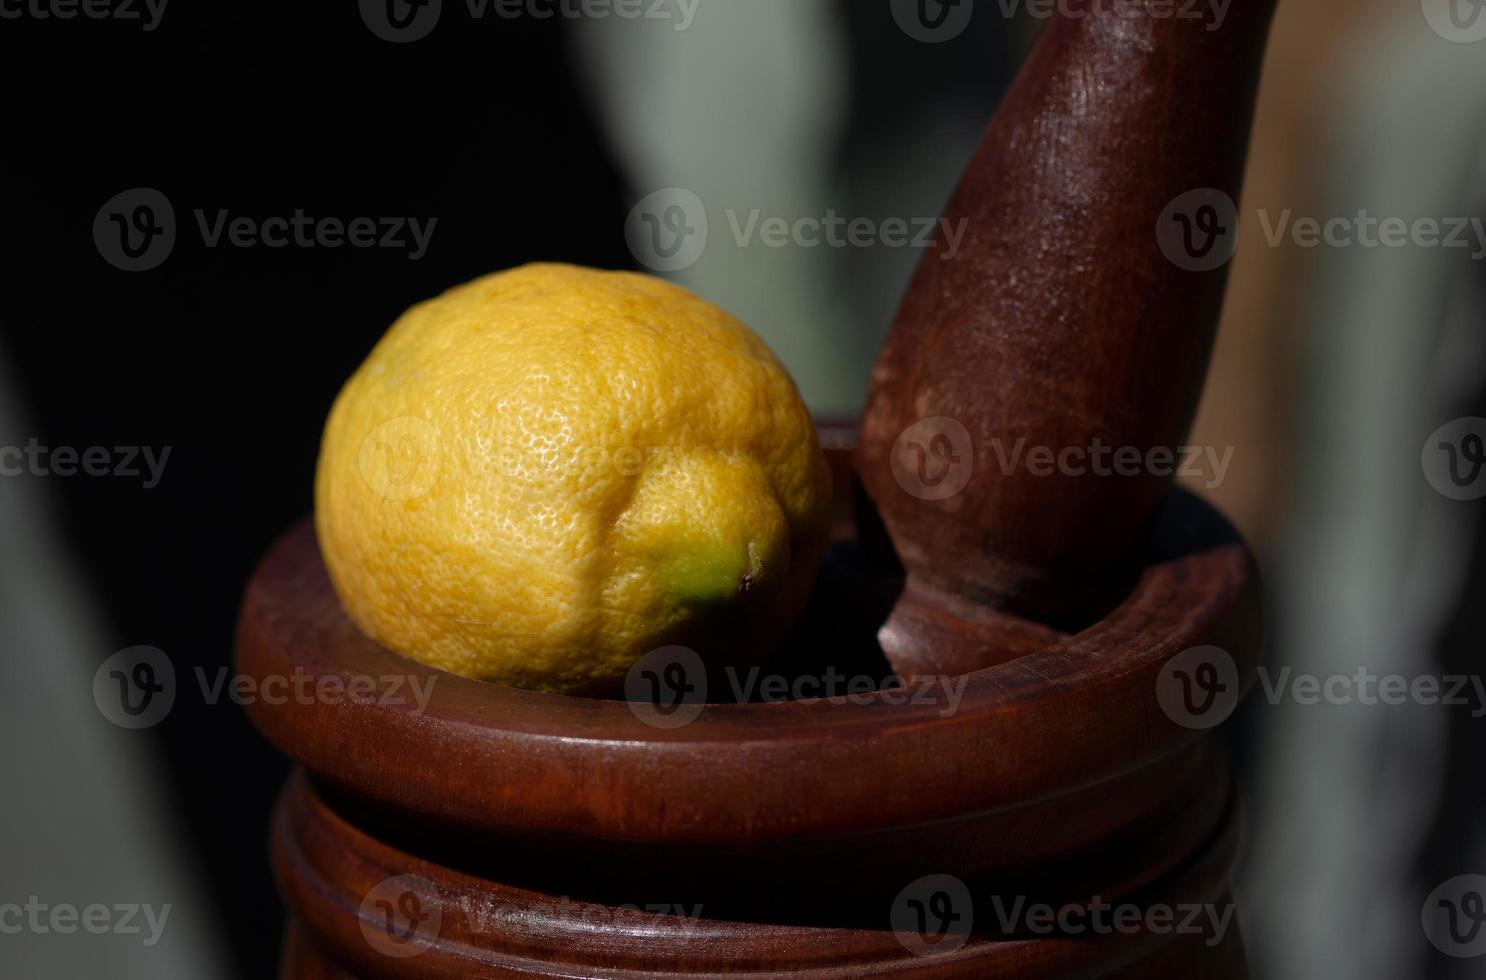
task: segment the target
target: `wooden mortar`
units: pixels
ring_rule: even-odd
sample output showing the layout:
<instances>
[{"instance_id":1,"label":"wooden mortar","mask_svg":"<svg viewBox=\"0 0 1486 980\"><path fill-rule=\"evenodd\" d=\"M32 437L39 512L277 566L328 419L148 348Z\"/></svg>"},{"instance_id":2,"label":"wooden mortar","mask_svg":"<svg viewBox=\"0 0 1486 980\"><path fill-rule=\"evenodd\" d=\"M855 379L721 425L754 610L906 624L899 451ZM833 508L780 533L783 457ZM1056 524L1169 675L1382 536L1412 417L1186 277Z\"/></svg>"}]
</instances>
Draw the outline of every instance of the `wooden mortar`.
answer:
<instances>
[{"instance_id":1,"label":"wooden mortar","mask_svg":"<svg viewBox=\"0 0 1486 980\"><path fill-rule=\"evenodd\" d=\"M1246 977L1238 929L1175 930L1143 917L1137 929L1044 930L1006 910L1036 905L1079 910L1097 902L1141 910L1231 909L1227 883L1238 835L1232 780L1216 731L1255 676L1259 627L1256 575L1247 549L1220 515L1158 474L1033 473L999 461L1017 442L1044 447L1176 447L1185 436L1202 384L1225 279L1202 248L1172 259L1168 223L1217 229L1233 219L1211 203L1237 198L1259 60L1274 0L1234 0L1221 27L1158 14L1158 0L1131 17L1073 0L1047 26L945 213L968 229L959 252L926 254L881 357L860 428L822 427L837 480L836 539L809 609L772 669L796 679L821 673L903 679L905 687L810 701L683 705L687 723L673 725L650 705L539 694L442 674L376 645L348 621L331 589L308 521L274 544L247 588L238 635L238 669L259 682L296 678L320 696L254 701L252 721L298 764L277 809L271 836L272 863L290 913L281 975L287 978L732 975L1014 977Z\"/></svg>"}]
</instances>

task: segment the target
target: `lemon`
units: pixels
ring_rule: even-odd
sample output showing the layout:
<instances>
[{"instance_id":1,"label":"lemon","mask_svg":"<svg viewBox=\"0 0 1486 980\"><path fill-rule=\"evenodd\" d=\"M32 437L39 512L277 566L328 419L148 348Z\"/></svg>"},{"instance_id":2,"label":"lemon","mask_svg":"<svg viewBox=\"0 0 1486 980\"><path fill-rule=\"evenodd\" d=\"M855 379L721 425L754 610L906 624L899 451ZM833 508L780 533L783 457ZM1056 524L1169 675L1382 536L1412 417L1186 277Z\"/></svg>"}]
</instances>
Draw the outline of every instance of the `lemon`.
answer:
<instances>
[{"instance_id":1,"label":"lemon","mask_svg":"<svg viewBox=\"0 0 1486 980\"><path fill-rule=\"evenodd\" d=\"M809 415L786 371L756 335L734 318L676 285L645 275L540 263L486 276L411 308L397 321L339 393L324 430L315 486L316 529L327 569L348 616L369 636L409 658L464 676L549 692L615 694L630 667L648 651L666 645L688 645L711 667L762 660L787 630L807 599L829 532L830 475Z\"/></svg>"}]
</instances>

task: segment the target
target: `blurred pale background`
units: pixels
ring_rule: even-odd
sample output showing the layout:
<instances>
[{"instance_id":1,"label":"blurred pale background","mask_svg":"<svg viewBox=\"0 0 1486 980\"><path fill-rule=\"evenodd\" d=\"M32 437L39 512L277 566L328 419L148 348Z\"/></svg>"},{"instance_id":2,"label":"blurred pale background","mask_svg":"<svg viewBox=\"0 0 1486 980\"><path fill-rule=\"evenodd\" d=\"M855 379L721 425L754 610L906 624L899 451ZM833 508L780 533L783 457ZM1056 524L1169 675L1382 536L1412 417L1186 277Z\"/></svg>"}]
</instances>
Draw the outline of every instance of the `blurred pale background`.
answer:
<instances>
[{"instance_id":1,"label":"blurred pale background","mask_svg":"<svg viewBox=\"0 0 1486 980\"><path fill-rule=\"evenodd\" d=\"M1258 552L1269 589L1269 662L1324 676L1367 668L1410 676L1439 669L1445 624L1468 588L1476 509L1435 495L1420 473L1424 436L1463 411L1486 377L1482 265L1438 249L1305 248L1266 240L1282 216L1477 216L1486 118L1486 44L1452 44L1433 31L1415 3L1281 2L1261 86L1236 259L1209 381L1191 443L1235 451L1229 476L1215 489L1193 480L1231 515ZM986 3L961 39L929 48L871 34L831 2L764 1L713 9L679 40L614 20L586 25L580 51L636 195L677 185L696 191L714 217L729 208L792 216L825 214L913 217L938 213L1036 23L1004 20ZM1243 723L1250 838L1238 888L1256 974L1275 978L1467 976L1423 943L1418 909L1439 880L1480 868L1482 837L1457 842L1457 869L1428 859L1444 786L1467 762L1450 758L1443 708L1250 705ZM675 278L730 308L762 333L790 365L812 405L824 414L856 410L875 351L917 257L914 249L746 248L714 227L702 259Z\"/></svg>"}]
</instances>

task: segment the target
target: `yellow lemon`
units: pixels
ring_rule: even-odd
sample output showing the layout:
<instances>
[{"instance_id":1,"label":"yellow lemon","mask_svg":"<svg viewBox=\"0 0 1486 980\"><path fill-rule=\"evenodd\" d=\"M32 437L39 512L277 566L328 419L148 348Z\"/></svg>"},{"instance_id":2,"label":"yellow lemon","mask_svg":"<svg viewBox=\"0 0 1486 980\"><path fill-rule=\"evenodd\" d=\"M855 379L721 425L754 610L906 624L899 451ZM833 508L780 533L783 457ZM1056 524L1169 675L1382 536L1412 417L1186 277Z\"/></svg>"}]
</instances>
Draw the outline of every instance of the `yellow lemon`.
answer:
<instances>
[{"instance_id":1,"label":"yellow lemon","mask_svg":"<svg viewBox=\"0 0 1486 980\"><path fill-rule=\"evenodd\" d=\"M671 644L690 646L710 666L758 661L779 641L807 599L829 532L830 476L807 410L786 371L747 326L676 285L645 275L541 263L487 276L413 307L396 322L340 392L324 432L315 487L317 532L329 574L348 614L366 634L408 657L465 676L551 692L615 694L632 664L652 649Z\"/></svg>"}]
</instances>

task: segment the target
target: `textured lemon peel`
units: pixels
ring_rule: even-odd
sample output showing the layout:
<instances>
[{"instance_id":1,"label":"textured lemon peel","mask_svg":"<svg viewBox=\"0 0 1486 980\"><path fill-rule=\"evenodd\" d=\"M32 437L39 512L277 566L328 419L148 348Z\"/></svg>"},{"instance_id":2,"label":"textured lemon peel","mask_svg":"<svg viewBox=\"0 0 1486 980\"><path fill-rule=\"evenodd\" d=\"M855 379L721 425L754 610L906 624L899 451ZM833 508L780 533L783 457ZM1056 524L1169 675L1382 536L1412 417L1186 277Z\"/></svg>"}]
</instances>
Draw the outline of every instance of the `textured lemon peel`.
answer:
<instances>
[{"instance_id":1,"label":"textured lemon peel","mask_svg":"<svg viewBox=\"0 0 1486 980\"><path fill-rule=\"evenodd\" d=\"M338 396L326 428L316 485L317 525L331 578L349 614L365 632L406 656L468 676L557 691L612 689L632 662L656 645L682 641L712 659L760 658L798 613L817 567L828 524L829 476L806 410L783 368L744 325L674 285L644 275L534 265L476 280L411 309L395 324ZM725 636L709 635L716 607L747 607L742 629L732 616Z\"/></svg>"}]
</instances>

